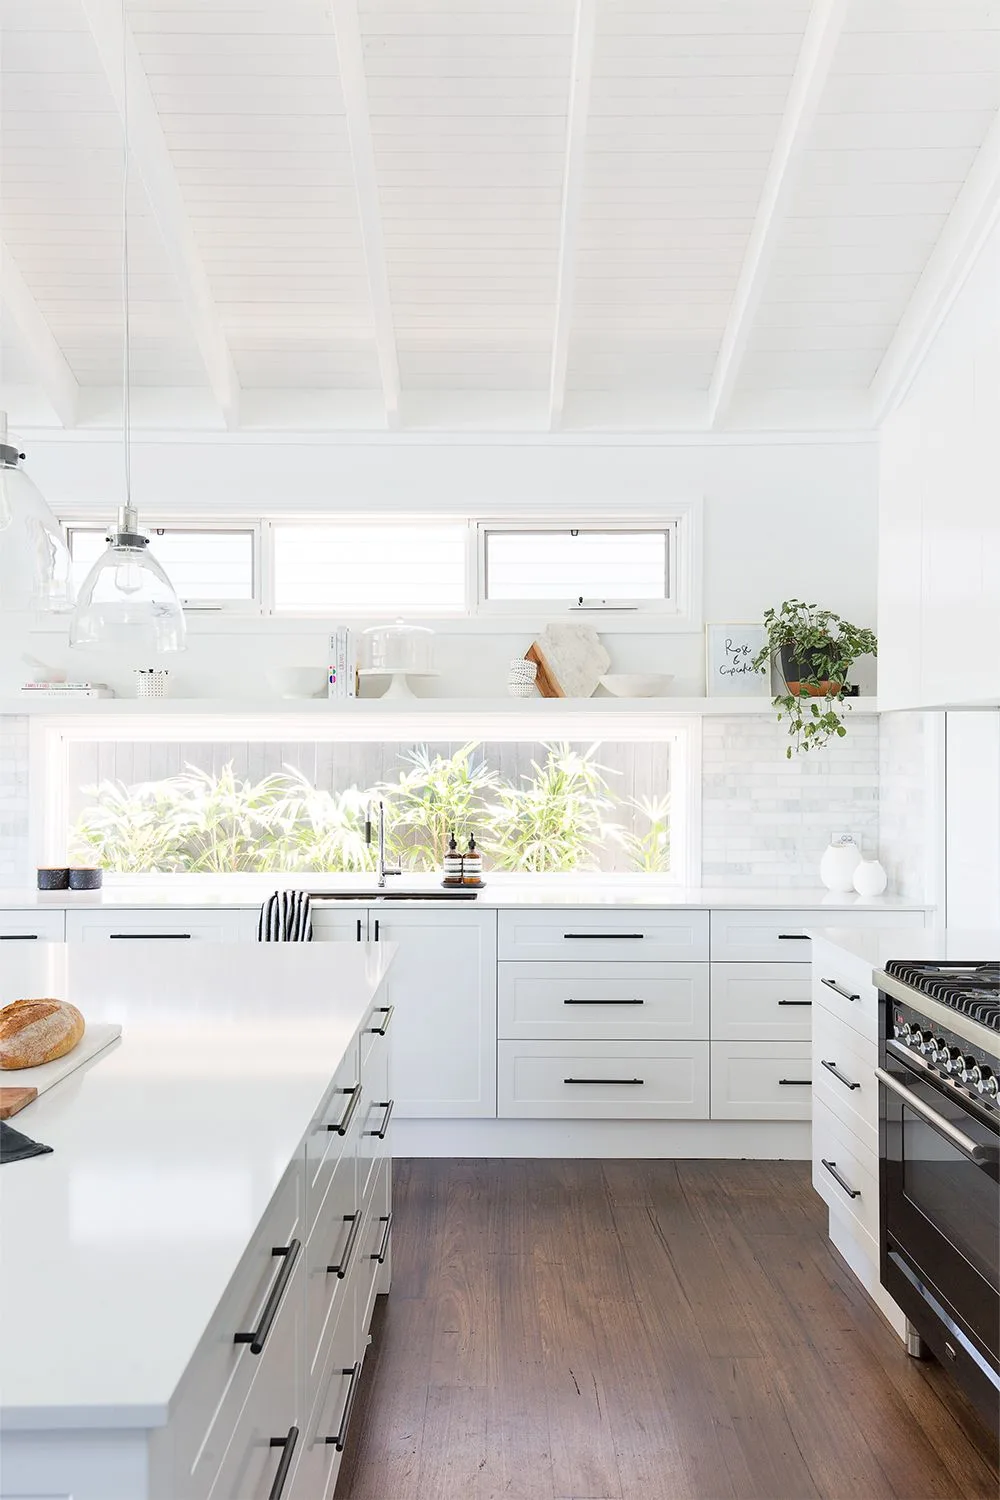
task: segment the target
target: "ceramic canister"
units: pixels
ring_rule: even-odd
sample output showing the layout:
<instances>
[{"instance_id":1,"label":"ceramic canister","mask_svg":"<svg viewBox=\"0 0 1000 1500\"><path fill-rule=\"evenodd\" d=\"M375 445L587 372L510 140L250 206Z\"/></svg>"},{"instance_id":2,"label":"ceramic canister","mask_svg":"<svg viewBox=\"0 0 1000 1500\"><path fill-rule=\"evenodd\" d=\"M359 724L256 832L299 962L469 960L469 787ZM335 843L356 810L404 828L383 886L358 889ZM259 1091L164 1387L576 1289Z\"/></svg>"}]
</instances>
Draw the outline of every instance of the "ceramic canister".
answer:
<instances>
[{"instance_id":1,"label":"ceramic canister","mask_svg":"<svg viewBox=\"0 0 1000 1500\"><path fill-rule=\"evenodd\" d=\"M836 892L848 892L854 889L853 884L854 872L861 858L860 850L852 839L845 842L832 843L828 846L821 859L819 870L820 879L827 889Z\"/></svg>"},{"instance_id":2,"label":"ceramic canister","mask_svg":"<svg viewBox=\"0 0 1000 1500\"><path fill-rule=\"evenodd\" d=\"M886 889L888 881L886 872L878 859L867 860L863 859L858 862L853 873L853 888L859 894L865 896L880 896Z\"/></svg>"}]
</instances>

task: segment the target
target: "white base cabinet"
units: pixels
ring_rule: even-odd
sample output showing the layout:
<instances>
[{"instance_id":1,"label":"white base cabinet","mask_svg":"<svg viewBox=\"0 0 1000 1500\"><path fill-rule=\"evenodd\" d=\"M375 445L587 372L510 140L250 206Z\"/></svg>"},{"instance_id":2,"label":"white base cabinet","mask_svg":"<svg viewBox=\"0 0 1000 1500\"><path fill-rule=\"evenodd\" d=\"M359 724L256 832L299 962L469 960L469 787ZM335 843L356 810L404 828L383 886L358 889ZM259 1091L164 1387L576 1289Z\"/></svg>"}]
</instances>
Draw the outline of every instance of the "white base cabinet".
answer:
<instances>
[{"instance_id":1,"label":"white base cabinet","mask_svg":"<svg viewBox=\"0 0 1000 1500\"><path fill-rule=\"evenodd\" d=\"M708 1042L636 1042L603 1041L500 1041L499 1046L499 1113L502 1118L620 1119L706 1119L709 1113Z\"/></svg>"}]
</instances>

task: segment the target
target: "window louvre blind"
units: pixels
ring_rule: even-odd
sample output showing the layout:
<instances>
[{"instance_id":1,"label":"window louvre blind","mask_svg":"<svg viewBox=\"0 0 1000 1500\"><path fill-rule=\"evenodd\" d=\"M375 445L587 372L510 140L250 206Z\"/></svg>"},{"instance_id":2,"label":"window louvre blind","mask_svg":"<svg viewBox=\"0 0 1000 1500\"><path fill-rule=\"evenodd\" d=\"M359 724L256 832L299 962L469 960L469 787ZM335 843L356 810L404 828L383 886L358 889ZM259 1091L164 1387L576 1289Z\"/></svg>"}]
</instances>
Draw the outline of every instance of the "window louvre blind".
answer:
<instances>
[{"instance_id":1,"label":"window louvre blind","mask_svg":"<svg viewBox=\"0 0 1000 1500\"><path fill-rule=\"evenodd\" d=\"M468 530L465 524L367 524L363 523L275 524L273 528L274 605L276 612L316 612L397 614L462 612L467 608L466 557Z\"/></svg>"},{"instance_id":2,"label":"window louvre blind","mask_svg":"<svg viewBox=\"0 0 1000 1500\"><path fill-rule=\"evenodd\" d=\"M570 528L559 530L487 530L485 536L485 597L487 601L576 601L582 598L621 601L667 601L670 597L670 534L665 528L642 531L591 530Z\"/></svg>"},{"instance_id":3,"label":"window louvre blind","mask_svg":"<svg viewBox=\"0 0 1000 1500\"><path fill-rule=\"evenodd\" d=\"M150 548L165 571L182 601L251 601L254 597L254 534L250 529L207 531L143 526L143 530L150 536ZM78 589L89 569L105 551L107 528L79 528L70 526L67 531L73 566L73 582Z\"/></svg>"}]
</instances>

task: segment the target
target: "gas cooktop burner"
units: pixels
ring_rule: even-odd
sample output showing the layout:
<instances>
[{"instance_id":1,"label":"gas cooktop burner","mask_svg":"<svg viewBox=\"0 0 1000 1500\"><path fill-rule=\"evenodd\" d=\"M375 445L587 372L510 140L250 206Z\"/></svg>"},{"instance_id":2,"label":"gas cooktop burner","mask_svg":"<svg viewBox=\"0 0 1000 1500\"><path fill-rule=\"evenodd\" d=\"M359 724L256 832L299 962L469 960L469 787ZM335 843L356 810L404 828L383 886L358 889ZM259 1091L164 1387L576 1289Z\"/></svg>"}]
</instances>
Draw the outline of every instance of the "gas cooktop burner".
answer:
<instances>
[{"instance_id":1,"label":"gas cooktop burner","mask_svg":"<svg viewBox=\"0 0 1000 1500\"><path fill-rule=\"evenodd\" d=\"M996 1032L1000 1032L1000 961L957 963L931 962L909 962L898 960L885 963L885 972L907 986L965 1015Z\"/></svg>"}]
</instances>

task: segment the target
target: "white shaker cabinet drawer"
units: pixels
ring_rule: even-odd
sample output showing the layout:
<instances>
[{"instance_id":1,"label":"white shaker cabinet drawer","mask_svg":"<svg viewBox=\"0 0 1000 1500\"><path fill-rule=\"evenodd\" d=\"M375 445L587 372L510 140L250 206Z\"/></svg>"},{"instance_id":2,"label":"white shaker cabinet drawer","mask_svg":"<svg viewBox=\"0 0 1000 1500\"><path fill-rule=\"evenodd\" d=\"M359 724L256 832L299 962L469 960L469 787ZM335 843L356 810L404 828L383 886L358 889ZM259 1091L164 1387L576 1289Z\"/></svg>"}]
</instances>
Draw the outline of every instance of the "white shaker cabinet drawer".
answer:
<instances>
[{"instance_id":1,"label":"white shaker cabinet drawer","mask_svg":"<svg viewBox=\"0 0 1000 1500\"><path fill-rule=\"evenodd\" d=\"M809 964L761 963L716 963L711 966L711 1035L714 1040L809 1041L811 1034L812 990Z\"/></svg>"},{"instance_id":2,"label":"white shaker cabinet drawer","mask_svg":"<svg viewBox=\"0 0 1000 1500\"><path fill-rule=\"evenodd\" d=\"M354 1154L353 1150L340 1158L305 1248L306 1348L306 1376L307 1406L315 1396L328 1354L330 1339L347 1297L352 1273L358 1260L365 1229L365 1222Z\"/></svg>"},{"instance_id":3,"label":"white shaker cabinet drawer","mask_svg":"<svg viewBox=\"0 0 1000 1500\"><path fill-rule=\"evenodd\" d=\"M65 914L61 911L48 912L7 910L0 912L0 963L6 948L12 950L19 944L41 941L62 942L65 936Z\"/></svg>"},{"instance_id":4,"label":"white shaker cabinet drawer","mask_svg":"<svg viewBox=\"0 0 1000 1500\"><path fill-rule=\"evenodd\" d=\"M708 1035L708 965L704 963L647 964L507 962L499 964L498 995L498 1033L502 1039L600 1039L705 1039Z\"/></svg>"},{"instance_id":5,"label":"white shaker cabinet drawer","mask_svg":"<svg viewBox=\"0 0 1000 1500\"><path fill-rule=\"evenodd\" d=\"M839 1216L850 1215L877 1244L879 1237L878 1155L862 1144L849 1128L817 1097L814 1101L812 1129L813 1145L812 1186Z\"/></svg>"},{"instance_id":6,"label":"white shaker cabinet drawer","mask_svg":"<svg viewBox=\"0 0 1000 1500\"><path fill-rule=\"evenodd\" d=\"M704 912L672 911L606 907L560 907L504 910L499 913L498 951L500 960L610 962L619 963L635 962L705 961L708 956L708 914Z\"/></svg>"},{"instance_id":7,"label":"white shaker cabinet drawer","mask_svg":"<svg viewBox=\"0 0 1000 1500\"><path fill-rule=\"evenodd\" d=\"M870 969L843 965L836 956L831 958L829 945L823 945L813 966L812 990L815 1010L823 1009L835 1016L838 1022L851 1029L872 1044L876 1043L878 1023L878 993L870 977Z\"/></svg>"},{"instance_id":8,"label":"white shaker cabinet drawer","mask_svg":"<svg viewBox=\"0 0 1000 1500\"><path fill-rule=\"evenodd\" d=\"M738 1120L802 1120L811 1117L811 1054L809 1046L800 1042L731 1042L712 1042L711 1049L711 1118Z\"/></svg>"},{"instance_id":9,"label":"white shaker cabinet drawer","mask_svg":"<svg viewBox=\"0 0 1000 1500\"><path fill-rule=\"evenodd\" d=\"M498 1114L502 1118L708 1119L708 1042L582 1042L501 1041L498 1045Z\"/></svg>"},{"instance_id":10,"label":"white shaker cabinet drawer","mask_svg":"<svg viewBox=\"0 0 1000 1500\"><path fill-rule=\"evenodd\" d=\"M307 1235L311 1230L342 1156L348 1155L354 1163L360 1120L363 1113L363 1092L358 1061L358 1042L352 1042L336 1074L332 1085L312 1120L305 1142L306 1209L305 1219Z\"/></svg>"},{"instance_id":11,"label":"white shaker cabinet drawer","mask_svg":"<svg viewBox=\"0 0 1000 1500\"><path fill-rule=\"evenodd\" d=\"M221 942L241 942L241 913L239 909L144 910L130 909L116 911L102 910L66 912L66 940L72 942L116 941L121 943L147 939L175 941L202 940Z\"/></svg>"},{"instance_id":12,"label":"white shaker cabinet drawer","mask_svg":"<svg viewBox=\"0 0 1000 1500\"><path fill-rule=\"evenodd\" d=\"M304 1294L301 1274L303 1189L301 1163L297 1160L283 1178L211 1321L185 1376L172 1420L180 1494L206 1495L233 1436L239 1414L258 1373L271 1363L280 1330L285 1329L288 1312L294 1311L296 1341L301 1345L301 1323ZM293 1395L303 1382L305 1353L293 1371ZM255 1489L237 1499L253 1500Z\"/></svg>"},{"instance_id":13,"label":"white shaker cabinet drawer","mask_svg":"<svg viewBox=\"0 0 1000 1500\"><path fill-rule=\"evenodd\" d=\"M319 1389L311 1414L300 1437L297 1466L287 1500L325 1500L332 1496L342 1457L361 1373L362 1353L356 1346L355 1302L356 1290L353 1277L328 1349L327 1365L321 1373Z\"/></svg>"},{"instance_id":14,"label":"white shaker cabinet drawer","mask_svg":"<svg viewBox=\"0 0 1000 1500\"><path fill-rule=\"evenodd\" d=\"M870 1152L876 1153L878 1148L879 1092L874 1070L877 1062L877 1044L860 1035L822 1007L815 1008L813 1046L813 1077L816 1096L849 1127Z\"/></svg>"},{"instance_id":15,"label":"white shaker cabinet drawer","mask_svg":"<svg viewBox=\"0 0 1000 1500\"><path fill-rule=\"evenodd\" d=\"M892 926L907 927L923 927L924 913L893 910L812 908L790 908L778 910L712 910L711 954L713 961L752 962L808 962L811 957L811 943L806 934L808 929L844 927L854 929Z\"/></svg>"},{"instance_id":16,"label":"white shaker cabinet drawer","mask_svg":"<svg viewBox=\"0 0 1000 1500\"><path fill-rule=\"evenodd\" d=\"M302 1427L300 1368L303 1360L303 1297L301 1265L294 1272L285 1301L275 1323L269 1348L236 1426L210 1494L210 1500L272 1500L288 1492L292 1472L299 1459Z\"/></svg>"}]
</instances>

